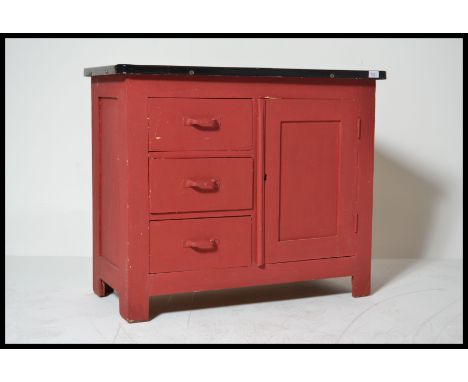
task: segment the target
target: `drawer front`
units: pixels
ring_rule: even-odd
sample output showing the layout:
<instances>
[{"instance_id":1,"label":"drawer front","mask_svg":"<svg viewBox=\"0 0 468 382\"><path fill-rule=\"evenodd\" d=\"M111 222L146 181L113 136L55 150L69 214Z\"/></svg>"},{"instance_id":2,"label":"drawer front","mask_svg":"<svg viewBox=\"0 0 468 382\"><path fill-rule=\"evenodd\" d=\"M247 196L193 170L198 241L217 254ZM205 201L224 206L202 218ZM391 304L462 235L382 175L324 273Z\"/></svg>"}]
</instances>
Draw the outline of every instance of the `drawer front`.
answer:
<instances>
[{"instance_id":1,"label":"drawer front","mask_svg":"<svg viewBox=\"0 0 468 382\"><path fill-rule=\"evenodd\" d=\"M222 268L248 266L251 262L251 217L224 217L220 218L188 219L180 220L151 221L150 226L150 272L154 273Z\"/></svg>"},{"instance_id":2,"label":"drawer front","mask_svg":"<svg viewBox=\"0 0 468 382\"><path fill-rule=\"evenodd\" d=\"M246 150L252 148L252 104L250 99L195 99L173 98L150 98L149 103L149 151L220 150Z\"/></svg>"},{"instance_id":3,"label":"drawer front","mask_svg":"<svg viewBox=\"0 0 468 382\"><path fill-rule=\"evenodd\" d=\"M251 209L253 193L253 158L200 158L178 159L159 159L150 159L150 207L151 213L168 213L237 210Z\"/></svg>"}]
</instances>

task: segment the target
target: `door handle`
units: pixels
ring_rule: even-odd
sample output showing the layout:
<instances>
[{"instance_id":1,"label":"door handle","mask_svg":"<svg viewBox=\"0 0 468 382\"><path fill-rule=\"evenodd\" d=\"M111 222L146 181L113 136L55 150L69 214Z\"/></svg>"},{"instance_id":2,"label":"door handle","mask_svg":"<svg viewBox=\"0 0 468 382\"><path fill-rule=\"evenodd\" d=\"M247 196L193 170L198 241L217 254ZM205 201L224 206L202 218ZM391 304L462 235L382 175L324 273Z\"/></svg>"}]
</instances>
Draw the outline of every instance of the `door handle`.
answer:
<instances>
[{"instance_id":1,"label":"door handle","mask_svg":"<svg viewBox=\"0 0 468 382\"><path fill-rule=\"evenodd\" d=\"M211 192L216 191L218 190L220 185L218 180L214 179L204 179L206 180L201 179L197 180L198 179L187 179L184 183L184 187L186 188L190 188L194 189L198 191Z\"/></svg>"},{"instance_id":2,"label":"door handle","mask_svg":"<svg viewBox=\"0 0 468 382\"><path fill-rule=\"evenodd\" d=\"M213 251L217 250L219 242L219 240L215 239L210 239L208 240L185 240L183 243L183 247L186 248L190 248L196 251L204 252Z\"/></svg>"},{"instance_id":3,"label":"door handle","mask_svg":"<svg viewBox=\"0 0 468 382\"><path fill-rule=\"evenodd\" d=\"M216 130L220 128L220 121L214 118L203 118L199 119L189 118L185 118L184 121L184 125L189 126L191 126L195 128L206 130Z\"/></svg>"}]
</instances>

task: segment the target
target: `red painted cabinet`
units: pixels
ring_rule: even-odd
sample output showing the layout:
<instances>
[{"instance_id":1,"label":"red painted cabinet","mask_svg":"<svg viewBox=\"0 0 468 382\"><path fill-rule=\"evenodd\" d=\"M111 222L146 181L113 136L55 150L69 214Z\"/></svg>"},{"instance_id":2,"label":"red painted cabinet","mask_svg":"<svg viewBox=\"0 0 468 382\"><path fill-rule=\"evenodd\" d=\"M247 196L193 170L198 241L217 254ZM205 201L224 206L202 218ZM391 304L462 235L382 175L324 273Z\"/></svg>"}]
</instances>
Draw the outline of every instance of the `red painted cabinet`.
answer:
<instances>
[{"instance_id":1,"label":"red painted cabinet","mask_svg":"<svg viewBox=\"0 0 468 382\"><path fill-rule=\"evenodd\" d=\"M85 69L85 75L92 77L93 181L93 284L95 293L102 297L114 289L119 293L121 315L130 322L149 320L149 297L155 295L290 282L323 278L351 276L353 296L364 296L370 294L371 241L375 79L385 79L385 72L273 69L182 67L115 65L111 67Z\"/></svg>"}]
</instances>

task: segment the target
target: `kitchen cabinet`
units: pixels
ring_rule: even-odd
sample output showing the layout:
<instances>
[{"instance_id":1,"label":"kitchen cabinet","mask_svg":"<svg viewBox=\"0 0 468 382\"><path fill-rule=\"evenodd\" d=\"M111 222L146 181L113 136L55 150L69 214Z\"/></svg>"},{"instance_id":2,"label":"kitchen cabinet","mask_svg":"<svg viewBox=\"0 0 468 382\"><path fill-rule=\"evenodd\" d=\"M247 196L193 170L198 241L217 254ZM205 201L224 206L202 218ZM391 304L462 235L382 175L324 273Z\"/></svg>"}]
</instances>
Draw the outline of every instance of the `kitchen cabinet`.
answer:
<instances>
[{"instance_id":1,"label":"kitchen cabinet","mask_svg":"<svg viewBox=\"0 0 468 382\"><path fill-rule=\"evenodd\" d=\"M105 296L113 290L118 292L121 316L130 322L150 320L149 296L300 281L336 277L352 277L352 296L358 297L370 295L375 88L377 80L386 79L386 73L381 71L153 66L119 64L110 66L85 69L85 75L91 77L92 105L93 189L93 289L98 296Z\"/></svg>"}]
</instances>

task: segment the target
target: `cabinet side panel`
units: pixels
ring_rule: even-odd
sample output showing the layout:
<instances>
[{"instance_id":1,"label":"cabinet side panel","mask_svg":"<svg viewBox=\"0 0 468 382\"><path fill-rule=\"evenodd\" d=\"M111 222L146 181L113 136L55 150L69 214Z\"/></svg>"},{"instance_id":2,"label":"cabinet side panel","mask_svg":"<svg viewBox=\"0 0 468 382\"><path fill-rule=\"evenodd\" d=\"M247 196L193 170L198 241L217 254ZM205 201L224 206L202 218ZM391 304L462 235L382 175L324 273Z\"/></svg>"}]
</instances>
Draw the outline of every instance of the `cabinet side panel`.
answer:
<instances>
[{"instance_id":1,"label":"cabinet side panel","mask_svg":"<svg viewBox=\"0 0 468 382\"><path fill-rule=\"evenodd\" d=\"M149 308L146 282L149 268L148 219L148 141L146 121L146 97L140 89L129 86L130 79L116 76L111 78L93 78L93 157L94 245L93 278L94 288L98 295L105 295L98 289L101 280L119 292L119 309L122 317L131 322L148 320Z\"/></svg>"},{"instance_id":2,"label":"cabinet side panel","mask_svg":"<svg viewBox=\"0 0 468 382\"><path fill-rule=\"evenodd\" d=\"M124 106L123 80L109 78L105 80L93 79L92 84L92 132L93 164L93 288L99 296L105 295L103 288L102 281L121 293L122 289L122 278L123 260L126 255L126 203L127 193L125 185L125 170L126 156L123 114Z\"/></svg>"},{"instance_id":3,"label":"cabinet side panel","mask_svg":"<svg viewBox=\"0 0 468 382\"><path fill-rule=\"evenodd\" d=\"M101 227L101 243L100 254L115 266L119 267L119 260L122 256L119 252L119 241L115 239L119 231L119 223L121 219L120 209L121 191L120 185L121 179L119 168L120 161L122 160L119 145L122 133L119 122L119 111L120 103L118 98L109 98L99 97L98 101L100 140L100 157L101 209L100 213L101 219L100 223Z\"/></svg>"}]
</instances>

